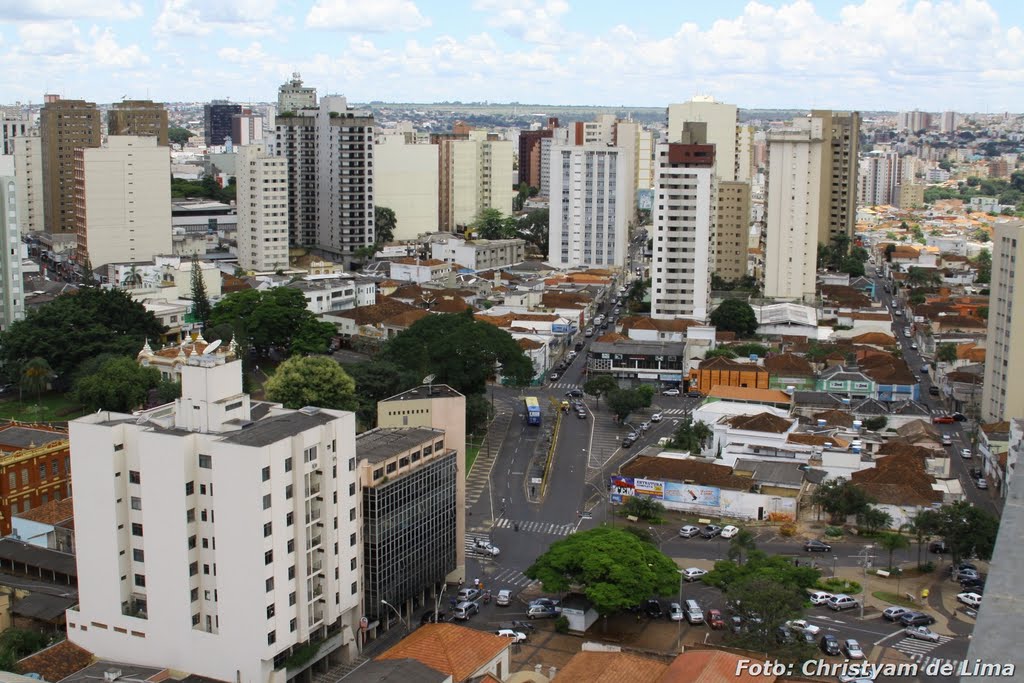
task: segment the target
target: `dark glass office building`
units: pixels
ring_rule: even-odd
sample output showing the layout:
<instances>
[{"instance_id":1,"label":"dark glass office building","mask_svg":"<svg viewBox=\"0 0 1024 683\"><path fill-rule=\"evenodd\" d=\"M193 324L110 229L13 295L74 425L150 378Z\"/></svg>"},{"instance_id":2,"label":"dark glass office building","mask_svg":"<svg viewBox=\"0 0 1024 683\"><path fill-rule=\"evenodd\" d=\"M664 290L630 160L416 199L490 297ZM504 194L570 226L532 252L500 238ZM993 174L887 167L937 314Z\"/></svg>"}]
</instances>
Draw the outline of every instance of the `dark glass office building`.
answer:
<instances>
[{"instance_id":1,"label":"dark glass office building","mask_svg":"<svg viewBox=\"0 0 1024 683\"><path fill-rule=\"evenodd\" d=\"M204 118L205 142L207 146L217 146L225 144L225 138L230 137L232 132L232 116L241 113L241 104L232 104L223 100L215 100L208 104L204 105Z\"/></svg>"}]
</instances>

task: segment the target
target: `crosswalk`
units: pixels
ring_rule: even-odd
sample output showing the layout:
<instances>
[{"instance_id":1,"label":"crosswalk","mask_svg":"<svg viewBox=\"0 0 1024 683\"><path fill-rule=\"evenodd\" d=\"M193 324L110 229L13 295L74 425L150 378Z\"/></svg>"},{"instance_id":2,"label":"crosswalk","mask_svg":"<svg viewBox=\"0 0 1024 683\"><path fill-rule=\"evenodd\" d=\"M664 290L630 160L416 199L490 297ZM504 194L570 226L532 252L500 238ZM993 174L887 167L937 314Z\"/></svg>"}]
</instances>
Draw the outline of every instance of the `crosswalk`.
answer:
<instances>
[{"instance_id":1,"label":"crosswalk","mask_svg":"<svg viewBox=\"0 0 1024 683\"><path fill-rule=\"evenodd\" d=\"M524 521L510 520L506 518L502 518L495 521L494 526L500 528L514 528L518 523L520 532L542 533L563 536L569 535L575 528L575 524L558 524L550 522L532 521Z\"/></svg>"},{"instance_id":2,"label":"crosswalk","mask_svg":"<svg viewBox=\"0 0 1024 683\"><path fill-rule=\"evenodd\" d=\"M570 382L557 382L549 385L547 385L551 388L567 390L576 389L583 389L579 384Z\"/></svg>"},{"instance_id":3,"label":"crosswalk","mask_svg":"<svg viewBox=\"0 0 1024 683\"><path fill-rule=\"evenodd\" d=\"M475 544L479 541L490 541L490 536L486 533L481 533L467 532L465 535L465 543L464 545L467 556L471 556L480 559L495 559L490 554L478 549Z\"/></svg>"},{"instance_id":4,"label":"crosswalk","mask_svg":"<svg viewBox=\"0 0 1024 683\"><path fill-rule=\"evenodd\" d=\"M537 582L530 579L519 571L514 569L505 569L487 578L489 585L495 587L495 590L507 589L513 587L523 589Z\"/></svg>"},{"instance_id":5,"label":"crosswalk","mask_svg":"<svg viewBox=\"0 0 1024 683\"><path fill-rule=\"evenodd\" d=\"M913 659L922 662L933 658L927 656L931 651L943 644L952 640L949 636L939 635L939 642L926 641L910 637L905 637L901 640L893 645L893 648L899 650Z\"/></svg>"}]
</instances>

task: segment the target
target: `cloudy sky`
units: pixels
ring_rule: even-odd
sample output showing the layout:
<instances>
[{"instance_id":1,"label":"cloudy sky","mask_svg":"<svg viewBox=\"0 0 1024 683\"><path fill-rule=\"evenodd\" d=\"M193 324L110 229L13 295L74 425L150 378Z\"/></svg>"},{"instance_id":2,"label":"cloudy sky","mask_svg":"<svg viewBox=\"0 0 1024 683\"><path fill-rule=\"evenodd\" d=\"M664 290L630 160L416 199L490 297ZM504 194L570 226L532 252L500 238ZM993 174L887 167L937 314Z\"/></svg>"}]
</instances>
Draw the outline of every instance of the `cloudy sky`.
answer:
<instances>
[{"instance_id":1,"label":"cloudy sky","mask_svg":"<svg viewBox=\"0 0 1024 683\"><path fill-rule=\"evenodd\" d=\"M351 101L429 102L446 100L568 104L660 106L704 93L746 108L924 109L975 112L1024 111L1024 4L1018 0L862 0L765 0L746 2L731 0L407 0L0 0L0 103L39 102L45 92L106 103L126 97L182 102L226 97L236 101L272 101L277 87L293 70L321 92L345 93Z\"/></svg>"}]
</instances>

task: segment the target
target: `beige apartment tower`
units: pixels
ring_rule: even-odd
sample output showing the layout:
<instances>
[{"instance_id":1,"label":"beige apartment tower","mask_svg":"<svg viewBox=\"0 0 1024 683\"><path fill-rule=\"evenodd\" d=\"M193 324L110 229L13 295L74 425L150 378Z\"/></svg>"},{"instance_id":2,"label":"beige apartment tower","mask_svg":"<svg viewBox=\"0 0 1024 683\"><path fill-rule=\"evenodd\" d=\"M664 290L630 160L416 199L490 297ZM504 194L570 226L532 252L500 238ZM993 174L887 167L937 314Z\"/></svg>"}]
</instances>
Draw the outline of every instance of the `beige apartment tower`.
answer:
<instances>
[{"instance_id":1,"label":"beige apartment tower","mask_svg":"<svg viewBox=\"0 0 1024 683\"><path fill-rule=\"evenodd\" d=\"M288 267L289 224L288 213L289 179L287 159L269 154L262 145L247 145L238 148L236 170L238 223L237 238L239 264L245 271L270 272Z\"/></svg>"},{"instance_id":2,"label":"beige apartment tower","mask_svg":"<svg viewBox=\"0 0 1024 683\"><path fill-rule=\"evenodd\" d=\"M87 263L96 268L112 263L132 263L152 260L155 255L171 254L170 158L167 148L159 146L155 136L109 136L107 147L78 149L76 154L74 197L76 201L77 262L83 266Z\"/></svg>"},{"instance_id":3,"label":"beige apartment tower","mask_svg":"<svg viewBox=\"0 0 1024 683\"><path fill-rule=\"evenodd\" d=\"M45 231L51 233L75 233L75 173L76 149L97 148L101 145L101 114L94 103L77 100L62 100L58 95L45 95L45 103L40 112L40 129L42 144L42 160Z\"/></svg>"},{"instance_id":4,"label":"beige apartment tower","mask_svg":"<svg viewBox=\"0 0 1024 683\"><path fill-rule=\"evenodd\" d=\"M145 100L128 100L114 104L108 112L108 135L115 136L133 135L138 136L152 136L157 138L157 145L168 147L168 114L163 104Z\"/></svg>"},{"instance_id":5,"label":"beige apartment tower","mask_svg":"<svg viewBox=\"0 0 1024 683\"><path fill-rule=\"evenodd\" d=\"M482 131L469 131L467 139L453 139L446 137L439 140L439 222L441 231L455 231L472 223L483 209L496 209L504 215L511 215L514 194L513 143Z\"/></svg>"},{"instance_id":6,"label":"beige apartment tower","mask_svg":"<svg viewBox=\"0 0 1024 683\"><path fill-rule=\"evenodd\" d=\"M13 139L14 151L15 175L19 210L18 215L19 227L22 234L43 231L45 226L44 221L45 210L44 191L44 177L42 169L42 138L35 136L26 136Z\"/></svg>"},{"instance_id":7,"label":"beige apartment tower","mask_svg":"<svg viewBox=\"0 0 1024 683\"><path fill-rule=\"evenodd\" d=\"M809 117L822 120L823 152L821 182L823 201L820 208L821 215L818 238L819 243L826 244L834 237L841 236L852 238L855 226L858 173L858 161L860 117L858 112L835 112L828 110L812 110Z\"/></svg>"},{"instance_id":8,"label":"beige apartment tower","mask_svg":"<svg viewBox=\"0 0 1024 683\"><path fill-rule=\"evenodd\" d=\"M1013 221L995 225L992 248L991 282L987 336L987 353L982 397L981 418L984 423L1007 421L1024 416L1024 382L1019 381L1024 374L1024 353L1019 349L1013 351L1016 345L1024 344L1024 283L1015 281L1024 260L1024 221Z\"/></svg>"},{"instance_id":9,"label":"beige apartment tower","mask_svg":"<svg viewBox=\"0 0 1024 683\"><path fill-rule=\"evenodd\" d=\"M747 267L750 215L750 186L748 182L730 181L719 181L717 190L716 224L714 234L713 261L713 274L724 280L731 281L738 280L746 275Z\"/></svg>"},{"instance_id":10,"label":"beige apartment tower","mask_svg":"<svg viewBox=\"0 0 1024 683\"><path fill-rule=\"evenodd\" d=\"M439 165L438 160L439 144L410 144L405 134L384 134L377 137L374 150L375 164L375 204L394 210L396 220L395 241L412 240L425 233L437 232L439 228Z\"/></svg>"}]
</instances>

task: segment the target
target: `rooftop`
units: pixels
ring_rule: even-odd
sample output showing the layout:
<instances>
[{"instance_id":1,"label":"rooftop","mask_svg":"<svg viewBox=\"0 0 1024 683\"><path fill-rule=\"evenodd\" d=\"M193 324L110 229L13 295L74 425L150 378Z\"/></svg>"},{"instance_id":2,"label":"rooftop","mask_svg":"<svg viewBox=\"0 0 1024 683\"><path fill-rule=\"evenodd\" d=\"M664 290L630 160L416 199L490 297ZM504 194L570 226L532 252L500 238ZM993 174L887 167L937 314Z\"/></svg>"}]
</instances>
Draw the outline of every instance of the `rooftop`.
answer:
<instances>
[{"instance_id":1,"label":"rooftop","mask_svg":"<svg viewBox=\"0 0 1024 683\"><path fill-rule=\"evenodd\" d=\"M760 403L773 403L790 404L792 399L790 395L781 390L746 387L739 387L723 385L714 385L708 393L708 397L726 400Z\"/></svg>"},{"instance_id":2,"label":"rooftop","mask_svg":"<svg viewBox=\"0 0 1024 683\"><path fill-rule=\"evenodd\" d=\"M98 661L79 670L60 680L60 683L83 683L90 682L104 683L107 672L119 671L120 675L117 680L134 679L134 681L158 681L165 680L166 669L106 661Z\"/></svg>"},{"instance_id":3,"label":"rooftop","mask_svg":"<svg viewBox=\"0 0 1024 683\"><path fill-rule=\"evenodd\" d=\"M748 490L751 483L749 478L734 475L730 467L705 461L701 459L668 457L638 456L620 468L621 476L685 482L692 482L698 485L713 486L738 490Z\"/></svg>"},{"instance_id":4,"label":"rooftop","mask_svg":"<svg viewBox=\"0 0 1024 683\"><path fill-rule=\"evenodd\" d=\"M464 681L510 646L509 639L472 629L447 623L422 625L378 657L377 660L413 659L433 669L452 676L454 683Z\"/></svg>"},{"instance_id":5,"label":"rooftop","mask_svg":"<svg viewBox=\"0 0 1024 683\"><path fill-rule=\"evenodd\" d=\"M449 675L438 671L414 659L392 659L384 660L378 659L364 664L350 674L345 678L353 683L442 683L449 679Z\"/></svg>"},{"instance_id":6,"label":"rooftop","mask_svg":"<svg viewBox=\"0 0 1024 683\"><path fill-rule=\"evenodd\" d=\"M92 662L93 658L91 653L67 640L63 640L58 643L33 654L17 662L16 668L19 673L34 673L39 675L46 681L81 680L69 677L74 675Z\"/></svg>"},{"instance_id":7,"label":"rooftop","mask_svg":"<svg viewBox=\"0 0 1024 683\"><path fill-rule=\"evenodd\" d=\"M559 671L556 678L568 681L585 681L589 683L619 683L624 680L633 683L659 683L668 668L667 664L658 660L629 653L617 652L580 651L571 658L566 666Z\"/></svg>"},{"instance_id":8,"label":"rooftop","mask_svg":"<svg viewBox=\"0 0 1024 683\"><path fill-rule=\"evenodd\" d=\"M259 448L264 447L313 428L327 424L336 419L335 413L316 408L308 412L304 409L264 418L237 431L225 433L222 438L224 442Z\"/></svg>"},{"instance_id":9,"label":"rooftop","mask_svg":"<svg viewBox=\"0 0 1024 683\"><path fill-rule=\"evenodd\" d=\"M445 434L444 430L421 427L411 428L376 428L363 433L356 437L356 452L358 460L366 460L373 463L382 461L426 443L431 442Z\"/></svg>"},{"instance_id":10,"label":"rooftop","mask_svg":"<svg viewBox=\"0 0 1024 683\"><path fill-rule=\"evenodd\" d=\"M766 412L762 412L755 415L738 415L727 419L728 424L735 429L783 434L793 426L793 421L790 419L779 417Z\"/></svg>"},{"instance_id":11,"label":"rooftop","mask_svg":"<svg viewBox=\"0 0 1024 683\"><path fill-rule=\"evenodd\" d=\"M22 519L43 524L55 525L73 519L73 499L70 497L59 500L52 500L37 507L12 515Z\"/></svg>"},{"instance_id":12,"label":"rooftop","mask_svg":"<svg viewBox=\"0 0 1024 683\"><path fill-rule=\"evenodd\" d=\"M411 400L417 400L429 398L450 398L463 396L458 391L445 384L423 384L385 399L385 402Z\"/></svg>"},{"instance_id":13,"label":"rooftop","mask_svg":"<svg viewBox=\"0 0 1024 683\"><path fill-rule=\"evenodd\" d=\"M36 568L73 577L77 577L77 566L75 556L70 554L30 544L10 537L0 539L0 561L18 563L34 569Z\"/></svg>"},{"instance_id":14,"label":"rooftop","mask_svg":"<svg viewBox=\"0 0 1024 683\"><path fill-rule=\"evenodd\" d=\"M13 423L0 428L0 451L14 451L37 447L56 441L68 441L68 435L66 431L40 426L30 426Z\"/></svg>"}]
</instances>

